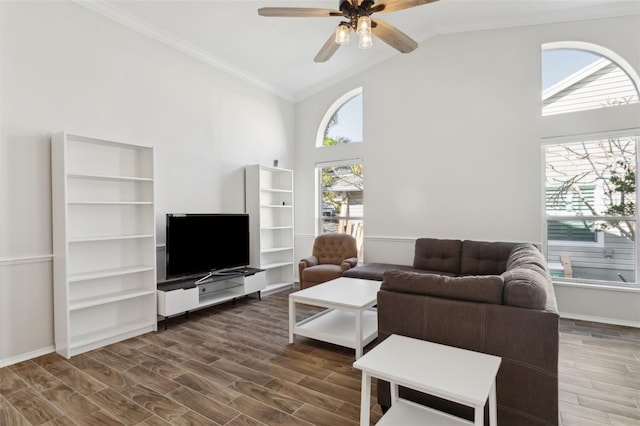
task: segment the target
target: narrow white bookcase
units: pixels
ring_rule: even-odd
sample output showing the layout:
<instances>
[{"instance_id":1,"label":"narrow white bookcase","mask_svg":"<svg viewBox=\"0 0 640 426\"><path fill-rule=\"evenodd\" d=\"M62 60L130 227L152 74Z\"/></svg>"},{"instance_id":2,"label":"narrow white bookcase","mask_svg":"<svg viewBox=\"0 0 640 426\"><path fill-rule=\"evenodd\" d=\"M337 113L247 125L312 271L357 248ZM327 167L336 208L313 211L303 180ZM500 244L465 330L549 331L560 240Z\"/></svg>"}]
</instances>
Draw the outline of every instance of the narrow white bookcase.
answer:
<instances>
[{"instance_id":1,"label":"narrow white bookcase","mask_svg":"<svg viewBox=\"0 0 640 426\"><path fill-rule=\"evenodd\" d=\"M52 185L54 280L54 323L56 352L67 358L102 346L157 329L154 191L153 178L153 148L110 141L60 132L52 137Z\"/></svg>"},{"instance_id":2,"label":"narrow white bookcase","mask_svg":"<svg viewBox=\"0 0 640 426\"><path fill-rule=\"evenodd\" d=\"M294 283L294 232L293 171L285 169L269 167L258 165L250 165L245 168L245 183L246 211L250 216L250 250L251 266L265 270L266 287L261 294L267 294L292 287Z\"/></svg>"}]
</instances>

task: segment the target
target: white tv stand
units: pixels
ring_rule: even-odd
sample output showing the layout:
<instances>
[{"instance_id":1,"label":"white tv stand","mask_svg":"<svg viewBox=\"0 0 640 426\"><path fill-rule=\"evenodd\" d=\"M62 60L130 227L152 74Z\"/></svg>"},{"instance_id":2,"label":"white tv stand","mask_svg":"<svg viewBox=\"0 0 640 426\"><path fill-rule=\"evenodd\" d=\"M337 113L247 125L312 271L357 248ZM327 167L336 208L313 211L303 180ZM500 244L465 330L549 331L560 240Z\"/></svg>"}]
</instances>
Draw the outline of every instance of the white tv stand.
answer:
<instances>
[{"instance_id":1,"label":"white tv stand","mask_svg":"<svg viewBox=\"0 0 640 426\"><path fill-rule=\"evenodd\" d=\"M176 280L159 283L157 289L158 315L163 317L166 330L168 317L185 313L188 317L188 312L200 309L240 298L256 292L260 300L260 291L264 289L266 285L265 273L263 269L245 268L234 271L211 275L205 279L199 279L193 278Z\"/></svg>"}]
</instances>

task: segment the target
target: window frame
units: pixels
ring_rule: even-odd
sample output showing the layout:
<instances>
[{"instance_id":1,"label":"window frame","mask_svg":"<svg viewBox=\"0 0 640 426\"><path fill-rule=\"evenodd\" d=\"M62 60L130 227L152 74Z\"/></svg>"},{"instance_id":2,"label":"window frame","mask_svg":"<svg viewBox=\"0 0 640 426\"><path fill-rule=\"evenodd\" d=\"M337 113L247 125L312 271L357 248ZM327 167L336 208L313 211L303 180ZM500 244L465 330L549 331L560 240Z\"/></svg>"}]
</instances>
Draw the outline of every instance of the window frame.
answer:
<instances>
[{"instance_id":1,"label":"window frame","mask_svg":"<svg viewBox=\"0 0 640 426\"><path fill-rule=\"evenodd\" d=\"M567 216L547 214L546 205L546 147L550 145L557 145L619 137L628 137L635 138L635 149L636 171L640 163L640 128L621 130L560 137L552 137L542 138L541 147L541 175L542 211L541 215L543 224L542 229L543 252L548 263L549 244L569 247L586 244L583 242L579 242L548 240L547 226L549 220L604 220L610 221L621 220L632 220L637 231L640 218L640 212L637 208L634 216L609 216L575 215ZM633 282L623 282L578 278L552 277L554 283L562 283L595 285L607 288L621 287L626 288L640 288L640 275L639 266L640 246L637 236L634 245L634 273ZM594 243L586 243L593 247L600 247L601 237L604 249L604 232L597 232L598 241ZM640 199L640 189L638 185L640 179L636 173L636 205Z\"/></svg>"},{"instance_id":2,"label":"window frame","mask_svg":"<svg viewBox=\"0 0 640 426\"><path fill-rule=\"evenodd\" d=\"M323 200L322 171L324 168L331 167L349 166L355 164L361 164L364 168L364 162L362 158L355 158L351 159L323 162L315 163L316 191L316 206L315 235L319 235L324 233L322 224L324 219L323 212ZM349 221L352 220L358 220L362 222L363 235L362 236L362 245L359 247L358 254L359 263L363 260L364 243L364 211L361 216L342 216L341 219ZM364 210L364 181L363 179L363 200L362 205Z\"/></svg>"},{"instance_id":3,"label":"window frame","mask_svg":"<svg viewBox=\"0 0 640 426\"><path fill-rule=\"evenodd\" d=\"M333 167L349 166L355 164L360 164L364 166L364 161L359 158L354 159L333 161L317 163L315 164L317 188L317 203L319 208L316 209L316 235L322 234L323 208L323 196L322 175L322 171L324 168ZM364 221L364 214L361 216L349 216L344 218L360 220Z\"/></svg>"},{"instance_id":4,"label":"window frame","mask_svg":"<svg viewBox=\"0 0 640 426\"><path fill-rule=\"evenodd\" d=\"M548 251L546 201L546 172L545 149L546 145L602 139L610 137L636 137L636 167L640 165L638 161L640 140L640 122L637 118L640 111L640 104L622 105L598 109L569 112L561 114L543 115L543 104L541 95L539 111L542 126L540 138L541 172L540 195L542 248L546 258ZM640 77L634 67L619 54L603 46L591 43L572 40L541 43L541 51L560 49L581 50L599 55L610 60L623 70L631 80L640 98ZM640 241L636 238L634 248L635 252L634 261L635 274L634 279L635 283L628 283L579 279L564 280L560 277L553 277L553 283L577 286L583 285L599 287L608 289L625 288L640 289L640 272L638 268L640 261ZM637 231L639 212L636 208L635 217L635 225ZM636 183L636 204L639 199L640 189Z\"/></svg>"}]
</instances>

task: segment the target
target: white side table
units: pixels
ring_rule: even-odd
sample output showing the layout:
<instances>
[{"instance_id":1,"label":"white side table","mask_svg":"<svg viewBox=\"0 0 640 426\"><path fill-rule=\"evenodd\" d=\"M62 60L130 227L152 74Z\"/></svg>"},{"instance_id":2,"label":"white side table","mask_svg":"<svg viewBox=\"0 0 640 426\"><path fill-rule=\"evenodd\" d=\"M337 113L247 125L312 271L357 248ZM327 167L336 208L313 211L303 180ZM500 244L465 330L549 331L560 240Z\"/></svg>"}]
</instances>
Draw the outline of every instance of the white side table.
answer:
<instances>
[{"instance_id":1,"label":"white side table","mask_svg":"<svg viewBox=\"0 0 640 426\"><path fill-rule=\"evenodd\" d=\"M352 366L362 370L361 413L360 426L369 426L370 412L371 376L388 381L391 385L391 407L377 424L390 426L424 424L435 424L442 426L476 425L480 426L484 425L484 405L489 399L490 426L497 426L496 384L495 380L501 361L500 357L490 355L397 335L392 335L355 362ZM475 422L471 423L463 419L399 398L398 391L399 385L475 408Z\"/></svg>"}]
</instances>

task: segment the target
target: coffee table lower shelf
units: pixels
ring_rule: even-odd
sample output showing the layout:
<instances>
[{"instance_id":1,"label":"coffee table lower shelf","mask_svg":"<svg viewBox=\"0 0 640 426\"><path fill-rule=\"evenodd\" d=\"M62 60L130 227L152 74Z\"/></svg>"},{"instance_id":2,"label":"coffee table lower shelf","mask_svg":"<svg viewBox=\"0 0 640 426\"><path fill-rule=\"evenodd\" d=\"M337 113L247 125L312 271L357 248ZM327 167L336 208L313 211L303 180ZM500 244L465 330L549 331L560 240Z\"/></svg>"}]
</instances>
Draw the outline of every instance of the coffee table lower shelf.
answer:
<instances>
[{"instance_id":1,"label":"coffee table lower shelf","mask_svg":"<svg viewBox=\"0 0 640 426\"><path fill-rule=\"evenodd\" d=\"M350 348L357 349L358 343L356 333L356 313L341 310L331 309L327 309L295 324L293 331L295 335L307 337ZM373 341L377 336L377 312L374 310L364 310L362 313L362 347Z\"/></svg>"},{"instance_id":2,"label":"coffee table lower shelf","mask_svg":"<svg viewBox=\"0 0 640 426\"><path fill-rule=\"evenodd\" d=\"M458 426L466 426L473 425L473 422L453 416L407 400L397 399L375 426L418 425Z\"/></svg>"}]
</instances>

